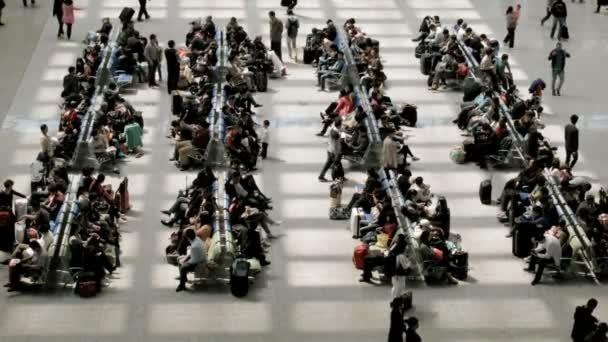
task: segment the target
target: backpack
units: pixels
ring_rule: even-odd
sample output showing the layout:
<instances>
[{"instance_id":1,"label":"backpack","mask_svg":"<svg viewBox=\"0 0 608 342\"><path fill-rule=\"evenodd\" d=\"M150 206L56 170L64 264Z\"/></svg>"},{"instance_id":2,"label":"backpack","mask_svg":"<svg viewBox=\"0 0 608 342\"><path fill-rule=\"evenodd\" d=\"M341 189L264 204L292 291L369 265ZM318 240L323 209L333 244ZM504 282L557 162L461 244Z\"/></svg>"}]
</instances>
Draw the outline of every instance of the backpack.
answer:
<instances>
[{"instance_id":1,"label":"backpack","mask_svg":"<svg viewBox=\"0 0 608 342\"><path fill-rule=\"evenodd\" d=\"M288 19L287 22L287 36L293 38L297 36L299 27L299 22L297 19L295 20Z\"/></svg>"}]
</instances>

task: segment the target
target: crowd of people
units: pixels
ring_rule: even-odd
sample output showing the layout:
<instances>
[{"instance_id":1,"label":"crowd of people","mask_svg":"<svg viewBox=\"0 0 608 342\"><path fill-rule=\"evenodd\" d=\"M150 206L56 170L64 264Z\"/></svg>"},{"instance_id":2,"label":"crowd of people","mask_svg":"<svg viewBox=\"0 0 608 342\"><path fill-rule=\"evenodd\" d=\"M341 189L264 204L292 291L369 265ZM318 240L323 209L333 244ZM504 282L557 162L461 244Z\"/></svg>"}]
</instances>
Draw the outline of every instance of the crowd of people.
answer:
<instances>
[{"instance_id":1,"label":"crowd of people","mask_svg":"<svg viewBox=\"0 0 608 342\"><path fill-rule=\"evenodd\" d=\"M112 66L103 64L104 58L108 58L109 49L126 50L126 45L113 46L108 37L113 28L108 19L104 19L101 28L88 36L82 54L69 69L63 80L61 113L58 132L51 136L47 124L41 125L40 151L32 165L31 195L25 199L16 201L13 211L13 196L26 197L13 189L13 181L7 180L4 185L2 209L6 219L3 224L2 250L11 256L4 262L9 265L9 283L5 284L10 292L29 288L33 283L22 283L22 277L30 278L36 284L45 285L45 278L49 268L49 254L53 245L56 250L63 247L55 242L59 233L68 234L70 251L67 263L75 284L75 291L79 294L100 292L107 272L112 273L120 264L120 237L119 226L126 221L124 214L129 210L128 191L128 180L123 180L117 188L113 188L103 173L94 174L94 167L84 167L80 176L69 177L68 170L77 159L75 153L80 143L79 138L86 139L84 121L93 121L89 138L91 157L101 164L106 157L112 161L126 157L130 153L140 153L143 120L125 98L120 95L114 82L103 87L104 92L96 92L95 78L102 68ZM58 219L69 214L68 207L74 215L72 221ZM15 228L16 222L23 222L23 230ZM93 102L100 106L92 109ZM55 256L64 257L55 251ZM80 151L86 155L88 151Z\"/></svg>"},{"instance_id":2,"label":"crowd of people","mask_svg":"<svg viewBox=\"0 0 608 342\"><path fill-rule=\"evenodd\" d=\"M269 266L267 252L270 245L268 240L276 238L269 226L281 224L269 216L272 206L272 199L265 195L257 185L251 172L255 170L259 158L266 159L269 146L269 121L265 120L261 125L255 122L254 108L262 107L255 100L251 92L258 90L252 72L242 65L255 60L268 61L268 50L257 36L252 43L236 18L232 18L226 29L225 47L227 64L227 73L224 81L219 71L218 56L215 26L209 16L205 25L193 22L186 38L186 48L179 50L183 61L180 78L191 72L197 73L188 83L189 95L174 94L174 112L179 118L172 122L171 137L175 139L175 156L182 170L189 166L192 155L188 148L204 150L209 142L209 124L206 117L218 112L221 117L209 121L218 126L232 170L221 175L210 166L210 161L203 159L204 168L188 188L180 191L176 200L169 210L162 212L170 218L160 222L170 228L177 224L180 228L171 234L172 243L166 248L167 260L180 269L180 282L176 291L186 290L187 273L194 272L196 278L210 278L223 276L214 271L224 268L226 260L244 258L249 263L249 275L260 271L259 267ZM217 242L221 234L226 234L229 242L227 255L216 251L221 247ZM219 92L225 102L212 105L211 98ZM218 197L220 193L225 194L226 200ZM221 219L224 215L228 217L224 223ZM199 61L192 67L191 60Z\"/></svg>"}]
</instances>

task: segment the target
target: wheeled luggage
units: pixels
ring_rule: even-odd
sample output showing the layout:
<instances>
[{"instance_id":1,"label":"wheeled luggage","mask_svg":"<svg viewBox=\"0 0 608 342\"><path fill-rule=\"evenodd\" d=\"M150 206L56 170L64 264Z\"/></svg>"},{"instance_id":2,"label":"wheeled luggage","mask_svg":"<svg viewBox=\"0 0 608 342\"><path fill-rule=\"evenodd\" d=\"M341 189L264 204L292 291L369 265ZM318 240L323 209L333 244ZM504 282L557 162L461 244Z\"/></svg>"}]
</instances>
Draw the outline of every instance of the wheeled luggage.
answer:
<instances>
[{"instance_id":1,"label":"wheeled luggage","mask_svg":"<svg viewBox=\"0 0 608 342\"><path fill-rule=\"evenodd\" d=\"M124 7L121 12L119 16L121 23L125 23L131 21L135 13L135 10L132 8L128 7Z\"/></svg>"},{"instance_id":2,"label":"wheeled luggage","mask_svg":"<svg viewBox=\"0 0 608 342\"><path fill-rule=\"evenodd\" d=\"M468 275L468 253L460 251L450 256L449 272L456 278L460 280L465 280Z\"/></svg>"},{"instance_id":3,"label":"wheeled luggage","mask_svg":"<svg viewBox=\"0 0 608 342\"><path fill-rule=\"evenodd\" d=\"M231 293L236 297L243 297L247 295L249 288L249 273L250 265L247 259L240 257L235 259L230 268L230 285Z\"/></svg>"},{"instance_id":4,"label":"wheeled luggage","mask_svg":"<svg viewBox=\"0 0 608 342\"><path fill-rule=\"evenodd\" d=\"M363 216L363 210L359 208L352 208L351 212L350 221L350 228L353 240L354 239L356 239L360 237L360 227L361 219Z\"/></svg>"},{"instance_id":5,"label":"wheeled luggage","mask_svg":"<svg viewBox=\"0 0 608 342\"><path fill-rule=\"evenodd\" d=\"M417 122L417 107L414 105L409 104L405 104L403 107L401 114L401 118L405 121L405 125L409 127L415 127Z\"/></svg>"},{"instance_id":6,"label":"wheeled luggage","mask_svg":"<svg viewBox=\"0 0 608 342\"><path fill-rule=\"evenodd\" d=\"M259 71L255 73L255 81L258 93L259 92L266 92L267 90L268 77L266 72Z\"/></svg>"},{"instance_id":7,"label":"wheeled luggage","mask_svg":"<svg viewBox=\"0 0 608 342\"><path fill-rule=\"evenodd\" d=\"M491 180L485 180L481 182L479 190L479 195L481 203L486 205L490 205L492 202L492 185Z\"/></svg>"},{"instance_id":8,"label":"wheeled luggage","mask_svg":"<svg viewBox=\"0 0 608 342\"><path fill-rule=\"evenodd\" d=\"M179 115L182 113L183 107L183 100L182 96L178 94L174 94L172 97L172 105L171 110L173 115Z\"/></svg>"},{"instance_id":9,"label":"wheeled luggage","mask_svg":"<svg viewBox=\"0 0 608 342\"><path fill-rule=\"evenodd\" d=\"M568 27L566 25L562 25L560 30L558 38L564 40L569 40L570 38Z\"/></svg>"},{"instance_id":10,"label":"wheeled luggage","mask_svg":"<svg viewBox=\"0 0 608 342\"><path fill-rule=\"evenodd\" d=\"M532 249L532 244L530 236L523 230L518 229L513 232L512 243L512 251L513 255L520 258L524 258L530 255L531 247Z\"/></svg>"},{"instance_id":11,"label":"wheeled luggage","mask_svg":"<svg viewBox=\"0 0 608 342\"><path fill-rule=\"evenodd\" d=\"M432 67L432 58L431 54L427 53L423 53L420 57L420 70L423 75L430 75Z\"/></svg>"},{"instance_id":12,"label":"wheeled luggage","mask_svg":"<svg viewBox=\"0 0 608 342\"><path fill-rule=\"evenodd\" d=\"M314 51L312 48L308 47L304 47L303 54L303 63L306 64L312 64L312 63L314 60Z\"/></svg>"},{"instance_id":13,"label":"wheeled luggage","mask_svg":"<svg viewBox=\"0 0 608 342\"><path fill-rule=\"evenodd\" d=\"M32 194L33 193L39 190L43 190L46 186L46 169L44 163L40 161L36 160L31 164L30 170L31 172L30 185Z\"/></svg>"},{"instance_id":14,"label":"wheeled luggage","mask_svg":"<svg viewBox=\"0 0 608 342\"><path fill-rule=\"evenodd\" d=\"M365 257L368 253L368 250L366 245L362 243L354 247L352 260L354 265L356 269L363 270L364 266Z\"/></svg>"}]
</instances>

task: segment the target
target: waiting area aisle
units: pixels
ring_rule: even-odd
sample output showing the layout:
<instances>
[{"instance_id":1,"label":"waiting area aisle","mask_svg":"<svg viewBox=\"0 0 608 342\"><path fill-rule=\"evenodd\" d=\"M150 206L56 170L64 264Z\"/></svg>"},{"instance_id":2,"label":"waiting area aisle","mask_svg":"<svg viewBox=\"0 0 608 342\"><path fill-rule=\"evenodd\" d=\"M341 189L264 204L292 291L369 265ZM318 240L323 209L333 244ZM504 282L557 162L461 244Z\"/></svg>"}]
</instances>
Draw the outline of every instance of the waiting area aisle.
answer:
<instances>
[{"instance_id":1,"label":"waiting area aisle","mask_svg":"<svg viewBox=\"0 0 608 342\"><path fill-rule=\"evenodd\" d=\"M280 237L272 242L272 263L256 281L246 298L237 299L223 286L205 286L192 291L175 293L177 270L165 263L164 252L171 231L160 224L161 212L175 200L175 194L196 176L194 171L181 172L168 161L174 148L165 137L172 117L165 83L160 89L147 89L144 85L127 99L145 115L144 157L130 160L120 171L129 178L132 210L123 229L123 266L104 293L86 301L66 291L35 294L0 294L0 341L8 341L258 341L385 341L389 325L390 287L359 283L351 258L355 243L344 221L328 220L329 184L316 181L326 156L327 138L315 137L320 127L318 115L338 94L317 91L315 69L289 60L284 39L283 53L288 69L286 78L269 81L269 92L253 94L262 107L256 109L258 122L270 120L271 137L268 160L260 161L254 177L264 193L273 198L273 217L284 222L273 230ZM328 18L340 25L351 16L368 35L378 41L388 80L386 92L395 104L411 103L418 106L419 128L412 129L409 145L421 160L412 164L412 174L423 176L433 191L446 196L452 211L452 230L460 233L471 257L469 279L455 286L414 287L414 310L407 312L419 318L423 341L519 341L542 342L568 341L573 310L592 296L599 299L598 318L608 320L608 297L602 287L583 280L530 286L531 276L521 270L526 266L512 255L506 229L496 221L495 207L481 206L477 193L479 182L491 175L475 167L452 164L448 152L463 139L451 121L458 111L461 92L430 92L414 55L415 43L411 42L424 15L439 15L444 24L452 25L461 17L478 31L500 39L504 33L504 8L511 2L479 0L302 0L295 11L301 22L299 47L313 27L322 28ZM137 9L137 0L80 0L73 41L56 41L55 19L49 18L23 77L1 127L0 140L2 144L0 176L15 180L17 191L29 187L29 164L39 150L39 125L46 122L54 132L62 78L81 50L80 38L88 31L99 26L102 17L116 18L126 2ZM545 97L547 114L545 134L562 146L562 126L572 111L582 114L582 154L576 172L592 177L594 184L608 183L602 171L607 163L600 145L602 116L595 114L607 105L600 86L587 89L583 80L606 71L599 62L608 52L599 49L607 25L604 16L591 16L591 4L569 7L572 40L565 46L574 54L562 98ZM153 0L147 7L152 19L135 25L142 35L157 34L164 47L170 38L182 46L190 21L212 15L219 30L234 15L252 37L259 33L268 43L268 10L275 10L282 21L286 16L278 0ZM515 49L509 51L516 82L522 90L536 77L550 78L546 56L554 43L537 23L544 11L544 1L525 4ZM364 183L364 170L347 169L343 202L349 201L355 187ZM494 199L510 173L494 173ZM1 30L15 30L13 35L0 34L0 41L20 38L15 24ZM8 268L0 265L0 281L5 282ZM2 60L0 74L10 66Z\"/></svg>"}]
</instances>

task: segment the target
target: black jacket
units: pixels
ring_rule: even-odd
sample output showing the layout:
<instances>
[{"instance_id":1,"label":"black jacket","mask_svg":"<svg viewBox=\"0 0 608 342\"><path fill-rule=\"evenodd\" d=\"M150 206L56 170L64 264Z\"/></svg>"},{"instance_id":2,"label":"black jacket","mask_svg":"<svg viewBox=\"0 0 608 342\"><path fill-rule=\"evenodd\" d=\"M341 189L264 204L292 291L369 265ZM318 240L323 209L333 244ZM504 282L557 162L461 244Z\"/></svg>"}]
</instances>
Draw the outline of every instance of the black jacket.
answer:
<instances>
[{"instance_id":1,"label":"black jacket","mask_svg":"<svg viewBox=\"0 0 608 342\"><path fill-rule=\"evenodd\" d=\"M554 17L559 18L563 18L567 17L567 11L566 4L561 0L557 0L553 5L551 9L551 13Z\"/></svg>"},{"instance_id":2,"label":"black jacket","mask_svg":"<svg viewBox=\"0 0 608 342\"><path fill-rule=\"evenodd\" d=\"M571 336L574 341L583 341L587 335L588 335L594 330L598 320L592 314L586 306L579 306L575 308L574 319L574 324L572 329Z\"/></svg>"},{"instance_id":3,"label":"black jacket","mask_svg":"<svg viewBox=\"0 0 608 342\"><path fill-rule=\"evenodd\" d=\"M579 133L578 129L575 125L571 124L568 124L565 128L565 147L567 151L578 151L579 147Z\"/></svg>"}]
</instances>

